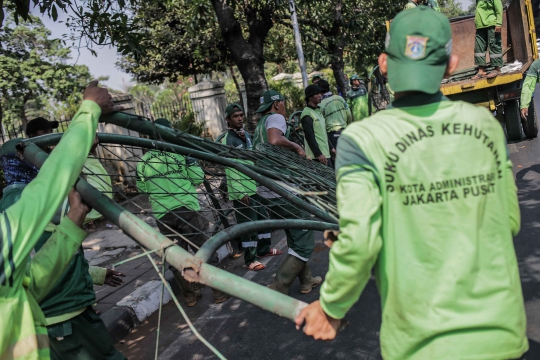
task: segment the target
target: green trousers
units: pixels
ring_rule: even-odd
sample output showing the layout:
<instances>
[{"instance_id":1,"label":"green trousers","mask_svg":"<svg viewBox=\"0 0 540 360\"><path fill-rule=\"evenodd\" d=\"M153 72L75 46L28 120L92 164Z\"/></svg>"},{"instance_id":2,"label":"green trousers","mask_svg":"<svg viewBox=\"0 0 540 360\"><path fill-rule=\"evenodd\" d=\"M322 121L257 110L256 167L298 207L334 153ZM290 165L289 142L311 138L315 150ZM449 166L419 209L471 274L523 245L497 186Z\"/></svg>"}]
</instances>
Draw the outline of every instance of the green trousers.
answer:
<instances>
[{"instance_id":1,"label":"green trousers","mask_svg":"<svg viewBox=\"0 0 540 360\"><path fill-rule=\"evenodd\" d=\"M49 335L51 359L54 360L124 360L127 358L119 352L114 346L112 339L102 320L90 306L84 312L69 320L46 327Z\"/></svg>"},{"instance_id":2,"label":"green trousers","mask_svg":"<svg viewBox=\"0 0 540 360\"><path fill-rule=\"evenodd\" d=\"M242 236L241 243L244 250L244 256L245 264L248 265L255 261L257 255L262 256L270 251L271 243L271 232L255 232ZM240 201L234 200L233 205L236 211L235 214L237 223L239 224L261 220L264 220L268 218L268 214L264 205L262 205L260 196L256 194L249 197L250 201L250 207Z\"/></svg>"},{"instance_id":3,"label":"green trousers","mask_svg":"<svg viewBox=\"0 0 540 360\"><path fill-rule=\"evenodd\" d=\"M289 230L285 230L286 236L287 234L288 253L306 262L309 260L314 248L314 234L312 230L291 229ZM264 200L267 205L270 217L274 219L305 219L309 217L309 215L301 210L292 205L282 198L265 199Z\"/></svg>"},{"instance_id":4,"label":"green trousers","mask_svg":"<svg viewBox=\"0 0 540 360\"><path fill-rule=\"evenodd\" d=\"M504 65L502 51L502 33L495 33L495 27L490 27L486 28L476 29L475 47L474 51L475 59L475 65L486 66L486 53L489 47L490 57L490 62L491 66L501 67Z\"/></svg>"}]
</instances>

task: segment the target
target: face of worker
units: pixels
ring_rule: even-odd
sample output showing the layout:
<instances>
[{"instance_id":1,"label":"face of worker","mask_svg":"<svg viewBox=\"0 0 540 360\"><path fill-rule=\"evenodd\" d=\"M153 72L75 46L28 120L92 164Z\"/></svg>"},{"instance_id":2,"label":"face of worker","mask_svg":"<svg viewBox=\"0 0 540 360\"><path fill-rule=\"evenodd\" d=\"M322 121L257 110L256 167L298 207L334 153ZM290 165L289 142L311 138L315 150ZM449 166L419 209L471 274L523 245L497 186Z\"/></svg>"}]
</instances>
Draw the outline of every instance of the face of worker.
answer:
<instances>
[{"instance_id":1,"label":"face of worker","mask_svg":"<svg viewBox=\"0 0 540 360\"><path fill-rule=\"evenodd\" d=\"M52 133L52 129L48 128L50 129L42 130L37 130L37 133L29 134L29 138L31 138L35 137Z\"/></svg>"},{"instance_id":2,"label":"face of worker","mask_svg":"<svg viewBox=\"0 0 540 360\"><path fill-rule=\"evenodd\" d=\"M274 113L275 112L284 116L286 116L285 102L283 101L275 101L273 105L274 109Z\"/></svg>"},{"instance_id":3,"label":"face of worker","mask_svg":"<svg viewBox=\"0 0 540 360\"><path fill-rule=\"evenodd\" d=\"M230 127L234 129L239 129L243 127L244 123L243 123L245 115L243 111L237 111L229 116L227 119L228 122Z\"/></svg>"},{"instance_id":4,"label":"face of worker","mask_svg":"<svg viewBox=\"0 0 540 360\"><path fill-rule=\"evenodd\" d=\"M320 78L317 78L313 79L312 83L315 84L321 80Z\"/></svg>"},{"instance_id":5,"label":"face of worker","mask_svg":"<svg viewBox=\"0 0 540 360\"><path fill-rule=\"evenodd\" d=\"M352 81L352 86L356 88L360 87L360 81L356 79Z\"/></svg>"},{"instance_id":6,"label":"face of worker","mask_svg":"<svg viewBox=\"0 0 540 360\"><path fill-rule=\"evenodd\" d=\"M313 95L310 99L310 103L311 101L312 103L317 104L321 103L322 99L322 94L318 93L320 94Z\"/></svg>"}]
</instances>

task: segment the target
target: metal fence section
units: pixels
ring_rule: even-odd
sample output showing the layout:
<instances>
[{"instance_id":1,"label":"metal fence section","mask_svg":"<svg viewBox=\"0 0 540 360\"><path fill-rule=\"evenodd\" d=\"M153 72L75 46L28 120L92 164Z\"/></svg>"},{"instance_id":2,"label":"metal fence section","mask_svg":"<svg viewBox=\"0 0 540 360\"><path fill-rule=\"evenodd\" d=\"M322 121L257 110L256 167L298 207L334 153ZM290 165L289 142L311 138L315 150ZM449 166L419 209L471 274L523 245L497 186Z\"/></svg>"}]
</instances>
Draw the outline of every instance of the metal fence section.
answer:
<instances>
[{"instance_id":1,"label":"metal fence section","mask_svg":"<svg viewBox=\"0 0 540 360\"><path fill-rule=\"evenodd\" d=\"M18 138L25 138L26 134L24 130L22 122L18 122L15 124L1 124L0 145L11 139ZM65 119L63 120L55 120L59 122L59 128L52 131L55 133L61 133L66 131L72 119ZM51 121L54 119L47 119Z\"/></svg>"}]
</instances>

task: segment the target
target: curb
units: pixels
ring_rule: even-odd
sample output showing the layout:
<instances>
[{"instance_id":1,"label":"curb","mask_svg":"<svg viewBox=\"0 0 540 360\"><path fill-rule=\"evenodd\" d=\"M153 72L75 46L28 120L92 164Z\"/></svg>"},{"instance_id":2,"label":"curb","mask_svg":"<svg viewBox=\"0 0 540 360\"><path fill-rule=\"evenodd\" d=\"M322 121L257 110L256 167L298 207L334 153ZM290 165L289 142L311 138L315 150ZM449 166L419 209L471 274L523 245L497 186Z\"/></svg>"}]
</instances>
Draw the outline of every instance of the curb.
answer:
<instances>
[{"instance_id":1,"label":"curb","mask_svg":"<svg viewBox=\"0 0 540 360\"><path fill-rule=\"evenodd\" d=\"M100 316L104 323L112 338L114 343L118 343L145 320L159 309L161 296L161 280L153 280L146 283L122 299L112 308L106 311ZM171 280L175 278L170 272L166 279L172 287L176 294L176 282ZM167 304L173 298L165 288L163 304Z\"/></svg>"}]
</instances>

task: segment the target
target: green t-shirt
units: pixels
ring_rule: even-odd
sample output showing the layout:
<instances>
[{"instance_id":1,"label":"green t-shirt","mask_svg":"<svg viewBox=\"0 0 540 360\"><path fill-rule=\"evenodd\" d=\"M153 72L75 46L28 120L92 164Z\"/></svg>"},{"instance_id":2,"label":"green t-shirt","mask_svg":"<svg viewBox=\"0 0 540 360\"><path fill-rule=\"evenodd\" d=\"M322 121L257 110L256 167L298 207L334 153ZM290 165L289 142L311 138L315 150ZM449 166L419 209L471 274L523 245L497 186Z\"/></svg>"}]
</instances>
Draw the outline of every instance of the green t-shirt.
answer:
<instances>
[{"instance_id":1,"label":"green t-shirt","mask_svg":"<svg viewBox=\"0 0 540 360\"><path fill-rule=\"evenodd\" d=\"M330 158L330 152L328 142L328 138L326 130L325 118L324 118L319 109L313 109L309 107L305 107L301 114L300 119L304 118L304 116L309 116L313 121L313 128L316 142L321 152L326 158ZM308 141L304 138L305 151L307 156L313 159L317 158L309 146Z\"/></svg>"},{"instance_id":2,"label":"green t-shirt","mask_svg":"<svg viewBox=\"0 0 540 360\"><path fill-rule=\"evenodd\" d=\"M195 186L201 184L204 179L204 175L203 171L194 160L187 161L185 156L174 153L155 150L151 150L144 155L137 166L137 187L143 192L149 194L150 202L155 218L159 219L169 212L184 206L191 210L196 211L200 210L197 193Z\"/></svg>"},{"instance_id":3,"label":"green t-shirt","mask_svg":"<svg viewBox=\"0 0 540 360\"><path fill-rule=\"evenodd\" d=\"M227 167L226 169L228 194L231 200L240 200L246 195L251 196L257 193L257 183L249 177L235 169ZM216 141L229 146L242 149L251 150L252 148L252 140L250 134L245 131L246 142L232 130L228 130L217 139ZM245 164L253 164L252 161L247 160L233 159L236 161Z\"/></svg>"},{"instance_id":4,"label":"green t-shirt","mask_svg":"<svg viewBox=\"0 0 540 360\"><path fill-rule=\"evenodd\" d=\"M361 86L356 89L351 88L347 94L347 102L352 112L353 117L353 121L359 121L369 116L368 96L366 86Z\"/></svg>"},{"instance_id":5,"label":"green t-shirt","mask_svg":"<svg viewBox=\"0 0 540 360\"><path fill-rule=\"evenodd\" d=\"M343 129L350 123L352 122L352 115L348 105L346 101L340 96L336 95L329 96L331 97L323 99L319 107L323 116L324 116L326 125L326 132L337 131Z\"/></svg>"},{"instance_id":6,"label":"green t-shirt","mask_svg":"<svg viewBox=\"0 0 540 360\"><path fill-rule=\"evenodd\" d=\"M516 188L502 127L487 109L462 102L450 102L439 93L431 96L411 96L393 101L393 107L358 123L351 124L342 134L338 145L336 164L338 183L337 188L340 234L330 251L329 270L321 290L321 304L326 313L335 318L342 318L358 299L374 269L382 304L381 346L383 359L518 359L528 348L525 313L518 267L512 237L519 231L520 217Z\"/></svg>"},{"instance_id":7,"label":"green t-shirt","mask_svg":"<svg viewBox=\"0 0 540 360\"><path fill-rule=\"evenodd\" d=\"M502 0L476 0L476 4L475 25L477 29L495 26L502 26L502 22L503 10Z\"/></svg>"}]
</instances>

